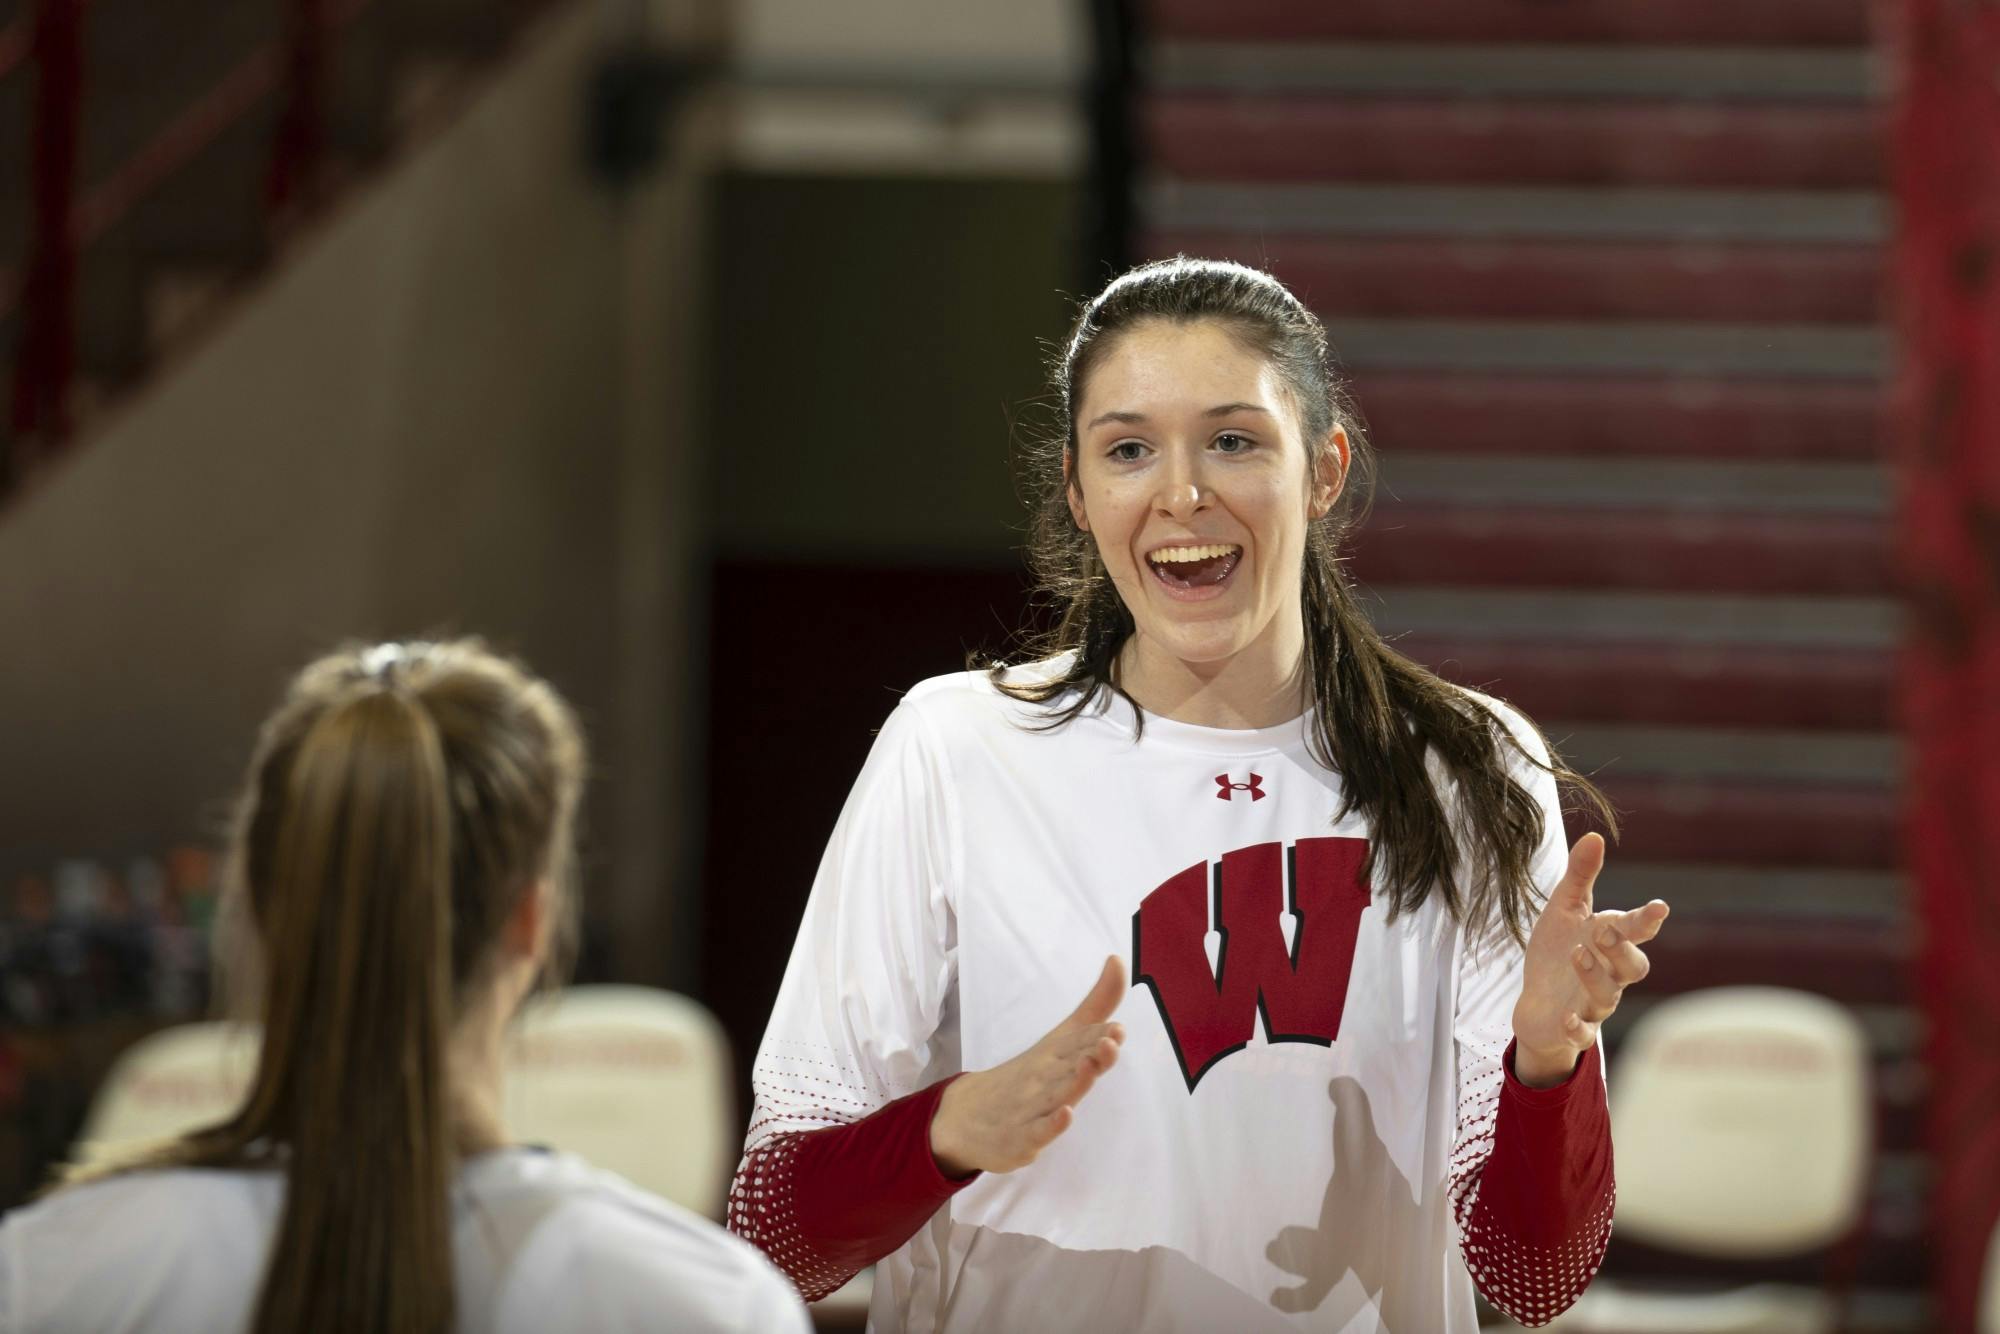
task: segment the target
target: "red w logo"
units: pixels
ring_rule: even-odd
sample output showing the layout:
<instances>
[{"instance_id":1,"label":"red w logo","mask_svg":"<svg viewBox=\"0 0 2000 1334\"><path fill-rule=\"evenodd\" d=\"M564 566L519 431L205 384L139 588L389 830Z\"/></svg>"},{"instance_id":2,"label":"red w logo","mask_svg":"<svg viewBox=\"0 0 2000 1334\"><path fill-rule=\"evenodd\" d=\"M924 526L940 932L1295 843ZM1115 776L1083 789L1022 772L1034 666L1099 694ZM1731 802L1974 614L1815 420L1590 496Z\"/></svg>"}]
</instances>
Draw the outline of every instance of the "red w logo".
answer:
<instances>
[{"instance_id":1,"label":"red w logo","mask_svg":"<svg viewBox=\"0 0 2000 1334\"><path fill-rule=\"evenodd\" d=\"M1361 916L1371 899L1364 873L1368 845L1362 838L1302 838L1290 850L1278 843L1264 843L1226 853L1213 871L1214 926L1221 943L1212 969L1204 941L1209 928L1209 865L1198 862L1148 893L1134 916L1134 977L1151 989L1191 1093L1212 1065L1248 1044L1259 1013L1268 1039L1330 1045L1338 1036ZM1280 917L1290 912L1293 929L1288 947Z\"/></svg>"}]
</instances>

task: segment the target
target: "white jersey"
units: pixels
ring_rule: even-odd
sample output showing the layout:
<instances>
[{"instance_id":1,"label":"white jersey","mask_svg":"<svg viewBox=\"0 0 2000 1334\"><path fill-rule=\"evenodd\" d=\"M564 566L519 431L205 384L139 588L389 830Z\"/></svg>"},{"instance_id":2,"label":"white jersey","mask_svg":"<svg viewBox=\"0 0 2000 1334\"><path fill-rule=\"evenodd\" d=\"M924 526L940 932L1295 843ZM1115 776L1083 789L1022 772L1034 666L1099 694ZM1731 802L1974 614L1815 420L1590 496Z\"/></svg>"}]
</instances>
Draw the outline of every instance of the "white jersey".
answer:
<instances>
[{"instance_id":1,"label":"white jersey","mask_svg":"<svg viewBox=\"0 0 2000 1334\"><path fill-rule=\"evenodd\" d=\"M1057 730L1039 729L1051 710L1006 698L978 672L927 680L908 694L883 727L826 851L753 1077L757 1101L747 1148L858 1117L955 1072L994 1066L1025 1050L1074 1008L1112 953L1126 958L1134 984L1116 1014L1127 1032L1118 1063L1079 1104L1073 1126L1026 1169L977 1179L877 1268L871 1326L880 1331L1324 1331L1473 1334L1476 1308L1453 1210L1467 1208L1490 1143L1523 951L1504 936L1472 941L1434 895L1423 909L1390 921L1361 872L1370 830L1357 814L1339 821L1340 780L1307 751L1307 719L1261 730L1216 730L1149 716L1135 742L1132 708L1114 696ZM1544 897L1566 869L1564 830L1551 776L1523 762L1514 771L1545 813L1532 877ZM1541 742L1503 705L1493 706L1537 756Z\"/></svg>"},{"instance_id":2,"label":"white jersey","mask_svg":"<svg viewBox=\"0 0 2000 1334\"><path fill-rule=\"evenodd\" d=\"M465 1334L606 1334L665 1329L694 1332L807 1331L811 1325L793 1288L755 1249L701 1218L570 1156L531 1149L508 1149L478 1156L462 1165L453 1192L457 1328ZM223 1334L248 1327L285 1194L284 1177L274 1170L171 1169L134 1172L60 1192L0 1220L0 1334Z\"/></svg>"}]
</instances>

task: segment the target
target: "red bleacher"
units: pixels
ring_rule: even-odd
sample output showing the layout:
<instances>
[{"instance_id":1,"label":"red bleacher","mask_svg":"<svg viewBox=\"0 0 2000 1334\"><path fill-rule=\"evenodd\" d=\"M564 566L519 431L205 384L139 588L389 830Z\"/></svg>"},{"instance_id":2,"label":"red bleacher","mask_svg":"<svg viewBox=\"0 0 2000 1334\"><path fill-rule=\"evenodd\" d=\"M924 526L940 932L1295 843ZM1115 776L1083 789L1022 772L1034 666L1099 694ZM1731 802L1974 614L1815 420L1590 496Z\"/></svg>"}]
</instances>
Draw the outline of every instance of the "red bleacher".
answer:
<instances>
[{"instance_id":1,"label":"red bleacher","mask_svg":"<svg viewBox=\"0 0 2000 1334\"><path fill-rule=\"evenodd\" d=\"M1880 182L1884 169L1882 125L1874 112L1841 106L1706 105L1682 103L1610 103L1581 110L1573 100L1423 99L1288 95L1254 100L1232 93L1189 91L1162 94L1150 104L1142 122L1153 165L1181 178L1288 183L1332 179L1377 182L1819 189L1865 189Z\"/></svg>"},{"instance_id":2,"label":"red bleacher","mask_svg":"<svg viewBox=\"0 0 2000 1334\"><path fill-rule=\"evenodd\" d=\"M1634 1010L1673 991L1742 983L1803 987L1863 1009L1879 1046L1882 1155L1855 1278L1884 1311L1922 1310L1922 1185L1908 916L1900 895L1900 799L1893 785L1890 482L1882 465L1885 118L1868 72L1869 8L1858 0L1445 0L1438 3L1152 0L1142 8L1138 243L1143 257L1183 253L1233 258L1272 269L1330 322L1386 481L1352 546L1352 570L1395 623L1399 605L1422 602L1397 645L1452 678L1516 701L1554 737L1590 736L1599 781L1625 822L1604 885L1619 894L1620 868L1642 868L1647 894L1687 884ZM1701 1281L1822 1278L1829 1256L1745 1268L1613 1242L1608 1274ZM1786 890L1758 899L1759 877L1782 877ZM1883 1328L1922 1329L1921 1316L1891 1317ZM1760 70L1791 71L1785 87L1759 82Z\"/></svg>"},{"instance_id":3,"label":"red bleacher","mask_svg":"<svg viewBox=\"0 0 2000 1334\"><path fill-rule=\"evenodd\" d=\"M1398 650L1473 688L1505 682L1509 699L1534 718L1559 718L1578 723L1613 722L1717 728L1852 729L1880 731L1890 728L1891 655L1883 650L1600 639L1575 642L1409 634L1395 641Z\"/></svg>"},{"instance_id":4,"label":"red bleacher","mask_svg":"<svg viewBox=\"0 0 2000 1334\"><path fill-rule=\"evenodd\" d=\"M1890 535L1886 521L1875 517L1787 513L1743 514L1687 508L1582 509L1398 504L1384 498L1355 546L1354 569L1370 585L1446 584L1471 587L1615 588L1632 590L1753 594L1885 595L1891 592Z\"/></svg>"},{"instance_id":5,"label":"red bleacher","mask_svg":"<svg viewBox=\"0 0 2000 1334\"><path fill-rule=\"evenodd\" d=\"M1873 462L1881 457L1881 389L1874 381L1739 379L1717 377L1506 375L1370 367L1353 375L1353 390L1373 435L1384 449L1447 443L1454 452L1524 455L1711 457L1763 461L1790 459L1830 462Z\"/></svg>"},{"instance_id":6,"label":"red bleacher","mask_svg":"<svg viewBox=\"0 0 2000 1334\"><path fill-rule=\"evenodd\" d=\"M1292 0L1236 0L1226 5L1207 0L1145 0L1146 30L1156 39L1271 42L1373 40L1436 42L1584 42L1677 44L1861 45L1870 39L1867 0L1680 0L1667 4L1634 4L1627 0L1443 0L1413 5L1403 0L1343 0L1336 4L1302 4Z\"/></svg>"},{"instance_id":7,"label":"red bleacher","mask_svg":"<svg viewBox=\"0 0 2000 1334\"><path fill-rule=\"evenodd\" d=\"M1143 239L1145 253L1198 255L1231 259L1284 273L1294 290L1319 309L1368 312L1377 317L1613 319L1814 323L1874 323L1883 279L1881 253L1871 245L1719 244L1685 240L1579 243L1515 237L1335 237L1168 229Z\"/></svg>"}]
</instances>

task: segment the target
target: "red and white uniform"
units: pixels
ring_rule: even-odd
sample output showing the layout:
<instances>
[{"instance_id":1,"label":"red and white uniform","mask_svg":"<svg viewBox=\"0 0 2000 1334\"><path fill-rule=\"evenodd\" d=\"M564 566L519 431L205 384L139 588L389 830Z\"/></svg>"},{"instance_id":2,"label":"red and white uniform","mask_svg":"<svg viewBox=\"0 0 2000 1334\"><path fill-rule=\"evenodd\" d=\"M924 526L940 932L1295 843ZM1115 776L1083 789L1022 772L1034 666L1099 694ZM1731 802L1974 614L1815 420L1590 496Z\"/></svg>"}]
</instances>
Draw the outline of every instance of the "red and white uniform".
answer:
<instances>
[{"instance_id":1,"label":"red and white uniform","mask_svg":"<svg viewBox=\"0 0 2000 1334\"><path fill-rule=\"evenodd\" d=\"M1149 716L1135 742L1131 707L1116 697L1058 730L1036 730L1049 710L1013 701L974 672L921 683L884 725L827 848L754 1072L755 1104L729 1226L760 1245L814 1299L878 1258L871 1323L876 1330L1386 1331L1390 1334L1470 1334L1476 1327L1473 1284L1517 1319L1540 1324L1572 1303L1599 1265L1612 1218L1611 1148L1599 1057L1593 1049L1564 1086L1531 1091L1503 1069L1524 956L1510 939L1471 939L1433 898L1392 922L1358 872L1370 829L1357 815L1334 824L1341 781L1307 751L1307 719L1259 731L1216 730ZM1118 1063L1078 1106L1074 1124L1026 1169L953 1183L938 1173L927 1138L942 1080L1011 1059L1068 1015L1111 953L1125 957L1134 983L1117 1014L1127 1033ZM1533 877L1545 894L1563 874L1567 853L1552 779L1524 763L1518 771L1546 814Z\"/></svg>"}]
</instances>

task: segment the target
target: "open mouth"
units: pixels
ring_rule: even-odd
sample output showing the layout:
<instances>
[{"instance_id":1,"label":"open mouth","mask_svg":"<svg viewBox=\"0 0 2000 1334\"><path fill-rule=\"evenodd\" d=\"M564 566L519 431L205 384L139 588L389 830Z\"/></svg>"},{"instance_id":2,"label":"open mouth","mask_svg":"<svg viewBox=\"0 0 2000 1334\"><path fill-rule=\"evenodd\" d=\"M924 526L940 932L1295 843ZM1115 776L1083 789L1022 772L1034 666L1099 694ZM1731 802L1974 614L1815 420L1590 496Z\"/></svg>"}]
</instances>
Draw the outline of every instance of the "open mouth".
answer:
<instances>
[{"instance_id":1,"label":"open mouth","mask_svg":"<svg viewBox=\"0 0 2000 1334\"><path fill-rule=\"evenodd\" d=\"M1183 593L1218 587L1228 579L1240 561L1243 548L1233 544L1207 544L1161 548L1148 554L1147 561L1155 576L1170 590Z\"/></svg>"}]
</instances>

